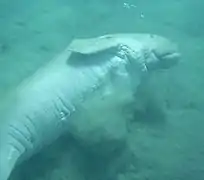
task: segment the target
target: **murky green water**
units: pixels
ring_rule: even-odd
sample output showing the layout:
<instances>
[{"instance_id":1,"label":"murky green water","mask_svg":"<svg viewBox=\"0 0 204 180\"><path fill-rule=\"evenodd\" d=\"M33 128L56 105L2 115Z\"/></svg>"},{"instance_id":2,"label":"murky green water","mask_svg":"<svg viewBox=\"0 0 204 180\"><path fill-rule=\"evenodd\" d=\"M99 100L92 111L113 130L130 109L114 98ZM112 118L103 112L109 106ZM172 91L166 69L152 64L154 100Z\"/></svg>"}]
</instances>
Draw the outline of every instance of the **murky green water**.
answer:
<instances>
[{"instance_id":1,"label":"murky green water","mask_svg":"<svg viewBox=\"0 0 204 180\"><path fill-rule=\"evenodd\" d=\"M128 149L113 156L103 157L93 154L86 149L80 148L75 140L63 138L28 162L20 166L12 176L12 180L84 180L187 180L204 180L204 174L204 100L203 90L204 52L204 3L200 0L129 0L125 1L119 0L41 0L31 1L21 0L17 1L11 0L0 0L0 98L4 98L6 93L16 88L18 84L31 75L40 67L47 63L67 46L71 40L77 37L91 37L108 33L138 33L143 32L159 34L171 39L178 43L182 56L181 62L175 67L165 72L156 72L151 78L147 88L152 90L151 98L144 94L136 96L136 101L146 103L140 112L136 111L135 116L130 122L127 140Z\"/></svg>"}]
</instances>

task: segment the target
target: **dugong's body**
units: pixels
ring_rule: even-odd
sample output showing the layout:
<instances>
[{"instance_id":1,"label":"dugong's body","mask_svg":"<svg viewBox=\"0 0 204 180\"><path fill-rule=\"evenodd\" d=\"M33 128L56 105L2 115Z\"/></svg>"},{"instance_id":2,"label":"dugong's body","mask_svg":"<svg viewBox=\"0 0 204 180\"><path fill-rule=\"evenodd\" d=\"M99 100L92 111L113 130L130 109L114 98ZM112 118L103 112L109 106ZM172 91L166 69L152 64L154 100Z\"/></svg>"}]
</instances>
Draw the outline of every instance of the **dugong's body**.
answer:
<instances>
[{"instance_id":1,"label":"dugong's body","mask_svg":"<svg viewBox=\"0 0 204 180\"><path fill-rule=\"evenodd\" d=\"M159 36L146 34L117 34L87 39L81 39L73 41L64 52L54 59L46 66L36 72L35 75L24 82L15 90L8 101L1 117L1 122L0 131L1 135L0 148L0 180L7 180L10 174L17 164L29 157L46 145L51 143L62 134L68 131L73 121L84 116L77 116L83 112L83 108L87 105L89 112L94 111L94 106L90 106L89 100L94 98L96 103L100 104L103 99L111 98L117 95L119 99L126 101L126 94L130 94L134 92L139 84L143 75L154 69L168 67L174 64L178 59L178 54L174 44L166 39Z\"/></svg>"}]
</instances>

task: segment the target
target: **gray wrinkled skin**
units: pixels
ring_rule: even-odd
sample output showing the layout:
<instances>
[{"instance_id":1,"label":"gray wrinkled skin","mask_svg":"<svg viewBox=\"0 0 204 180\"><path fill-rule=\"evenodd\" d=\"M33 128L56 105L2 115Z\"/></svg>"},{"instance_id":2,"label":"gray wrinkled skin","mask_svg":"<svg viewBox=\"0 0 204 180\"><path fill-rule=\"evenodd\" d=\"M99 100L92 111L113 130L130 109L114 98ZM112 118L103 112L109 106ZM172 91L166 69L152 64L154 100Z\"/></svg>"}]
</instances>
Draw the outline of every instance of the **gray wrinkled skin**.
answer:
<instances>
[{"instance_id":1,"label":"gray wrinkled skin","mask_svg":"<svg viewBox=\"0 0 204 180\"><path fill-rule=\"evenodd\" d=\"M90 113L95 111L93 101L97 104L98 109L104 109L104 105L103 100L118 99L113 106L120 104L124 105L130 101L133 93L141 82L141 76L149 71L161 68L168 68L177 63L179 55L174 44L168 40L159 36L146 34L115 34L94 38L98 41L101 38L106 38L117 42L107 48L105 43L104 47L94 53L83 53L82 49L69 51L69 47L56 58L52 60L49 64L36 72L34 76L28 79L19 86L13 93L10 98L5 104L4 114L0 117L1 121L0 131L1 135L0 144L0 180L7 180L15 166L24 160L28 158L45 146L51 143L61 135L66 132L73 131L71 128L74 121L83 120L84 107L87 107L86 111ZM88 42L87 46L93 45Z\"/></svg>"}]
</instances>

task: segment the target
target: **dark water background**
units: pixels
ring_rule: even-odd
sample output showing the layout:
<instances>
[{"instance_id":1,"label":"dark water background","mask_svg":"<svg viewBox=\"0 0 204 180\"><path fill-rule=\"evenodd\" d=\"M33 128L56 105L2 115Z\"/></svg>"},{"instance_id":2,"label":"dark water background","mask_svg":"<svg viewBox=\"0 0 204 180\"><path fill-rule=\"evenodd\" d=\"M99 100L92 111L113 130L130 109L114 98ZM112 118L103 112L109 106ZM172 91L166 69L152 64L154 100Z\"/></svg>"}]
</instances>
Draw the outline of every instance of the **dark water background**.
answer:
<instances>
[{"instance_id":1,"label":"dark water background","mask_svg":"<svg viewBox=\"0 0 204 180\"><path fill-rule=\"evenodd\" d=\"M113 173L113 177L106 176L107 170L97 170L93 168L88 155L84 156L76 149L69 149L72 153L67 154L63 145L59 143L61 148L59 155L55 157L52 152L59 152L59 148L53 147L50 157L54 161L52 166L45 157L44 163L38 162L44 158L37 157L27 170L23 165L20 175L16 173L11 179L39 180L43 179L70 180L96 179L139 180L204 180L204 96L203 92L204 82L203 77L204 73L204 3L200 0L129 0L125 1L119 0L39 0L32 1L25 0L0 0L0 97L17 86L25 78L33 74L36 69L45 64L58 53L75 37L88 37L108 33L141 32L156 33L171 38L179 44L183 56L180 65L164 73L156 73L148 86L155 92L155 96L161 103L157 110L150 106L146 108L146 115L138 115L139 121L133 122L129 134L129 146L134 158L123 157L109 167L100 161L95 160L97 165L102 164L101 169L105 166L110 171L118 163L123 165L122 161L130 161L128 167L121 167L122 170ZM86 177L81 166L90 166Z\"/></svg>"}]
</instances>

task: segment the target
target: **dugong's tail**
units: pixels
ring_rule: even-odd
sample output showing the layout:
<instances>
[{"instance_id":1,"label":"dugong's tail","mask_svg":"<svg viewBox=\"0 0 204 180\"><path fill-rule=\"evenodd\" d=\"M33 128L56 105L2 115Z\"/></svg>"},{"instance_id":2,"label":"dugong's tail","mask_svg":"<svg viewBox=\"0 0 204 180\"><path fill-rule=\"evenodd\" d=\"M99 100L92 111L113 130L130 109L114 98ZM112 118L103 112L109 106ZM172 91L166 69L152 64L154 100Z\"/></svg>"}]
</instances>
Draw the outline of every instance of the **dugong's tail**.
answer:
<instances>
[{"instance_id":1,"label":"dugong's tail","mask_svg":"<svg viewBox=\"0 0 204 180\"><path fill-rule=\"evenodd\" d=\"M8 98L8 96L5 96L5 99L1 99L0 106L0 180L8 180L12 171L14 168L17 161L20 156L20 151L19 151L14 147L14 143L12 143L9 139L9 123L7 120L7 114L9 114L7 110L9 110L10 106L10 100L13 100L12 96Z\"/></svg>"},{"instance_id":2,"label":"dugong's tail","mask_svg":"<svg viewBox=\"0 0 204 180\"><path fill-rule=\"evenodd\" d=\"M11 173L16 163L19 156L20 155L18 151L16 151L12 144L9 144L7 140L8 140L8 134L6 132L6 128L1 128L3 127L1 123L0 136L0 180L8 180Z\"/></svg>"},{"instance_id":3,"label":"dugong's tail","mask_svg":"<svg viewBox=\"0 0 204 180\"><path fill-rule=\"evenodd\" d=\"M8 154L7 149L4 143L5 141L5 136L1 135L3 134L1 130L0 135L0 180L7 180L9 177L11 172L11 168L9 167L8 156L7 156Z\"/></svg>"},{"instance_id":4,"label":"dugong's tail","mask_svg":"<svg viewBox=\"0 0 204 180\"><path fill-rule=\"evenodd\" d=\"M0 162L0 180L8 180L9 176L10 176L11 170L8 166L8 163L3 161L3 159L1 156L0 159L1 157Z\"/></svg>"}]
</instances>

